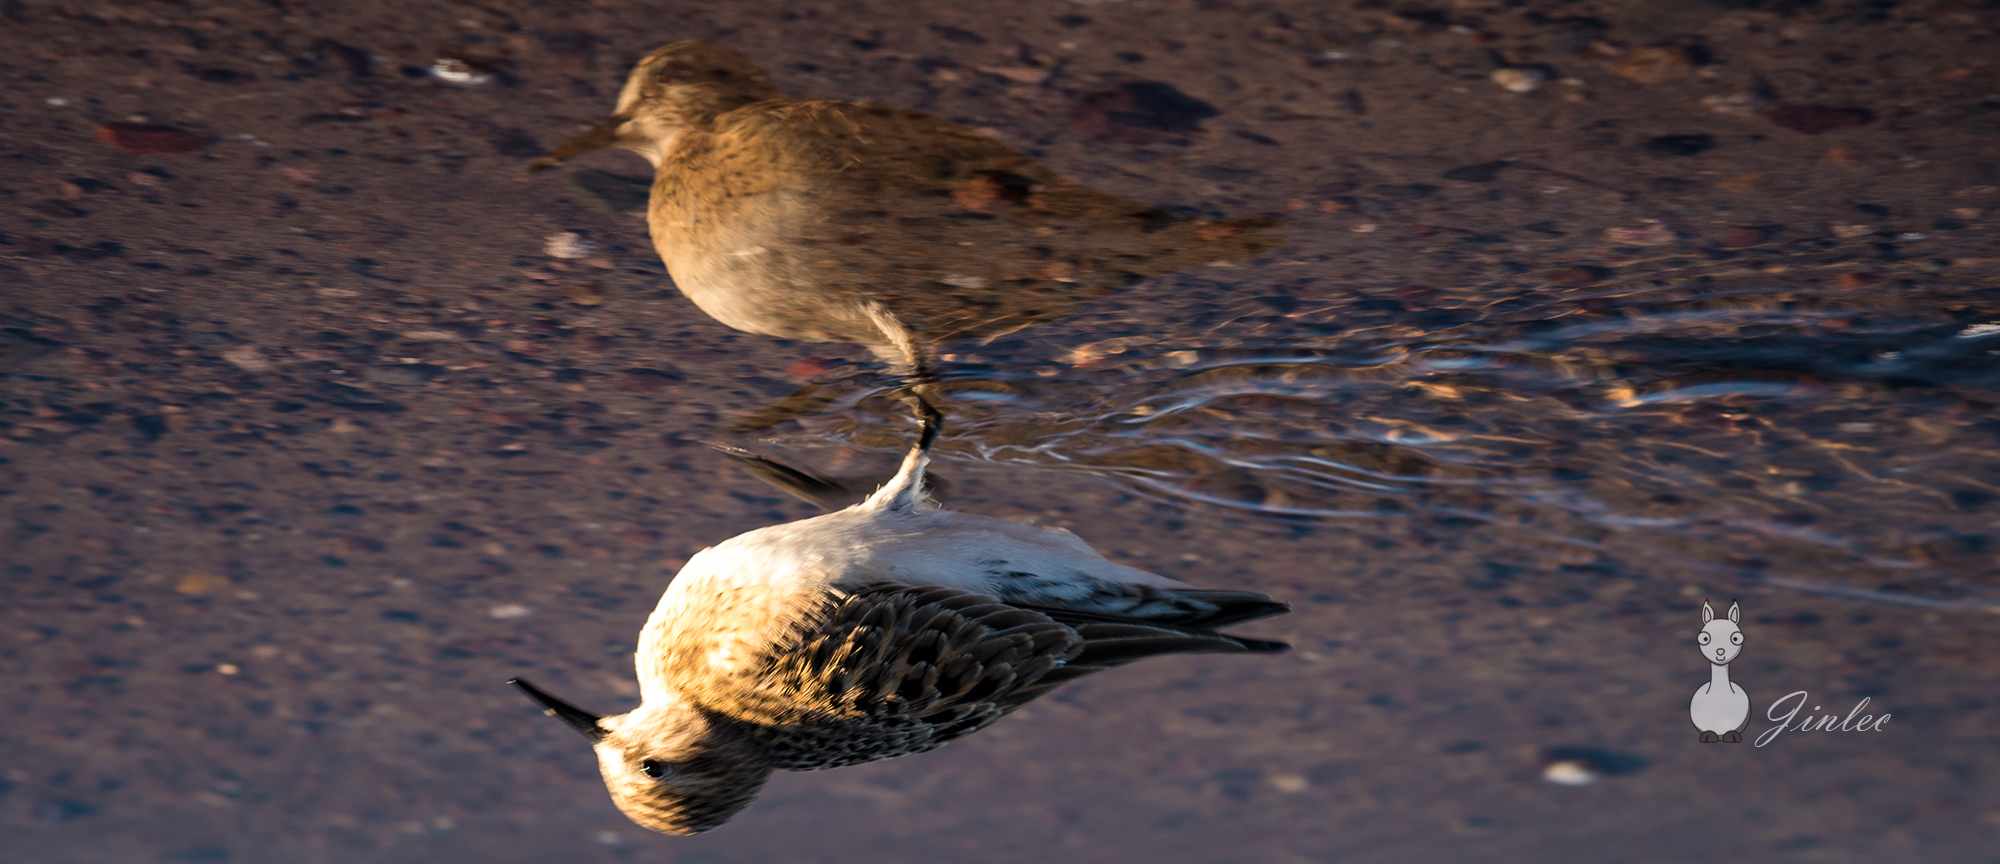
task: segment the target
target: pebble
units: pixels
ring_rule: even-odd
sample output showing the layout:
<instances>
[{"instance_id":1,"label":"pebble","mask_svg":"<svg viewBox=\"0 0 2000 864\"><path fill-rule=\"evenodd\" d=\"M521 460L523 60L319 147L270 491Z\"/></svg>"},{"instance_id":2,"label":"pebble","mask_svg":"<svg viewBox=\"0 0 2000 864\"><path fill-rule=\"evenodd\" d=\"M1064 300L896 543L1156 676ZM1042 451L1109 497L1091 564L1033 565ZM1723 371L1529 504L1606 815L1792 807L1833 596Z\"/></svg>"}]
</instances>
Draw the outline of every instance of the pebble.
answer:
<instances>
[{"instance_id":1,"label":"pebble","mask_svg":"<svg viewBox=\"0 0 2000 864\"><path fill-rule=\"evenodd\" d=\"M1728 192L1743 193L1753 191L1767 184L1771 176L1769 172L1753 172L1718 182L1718 187Z\"/></svg>"},{"instance_id":2,"label":"pebble","mask_svg":"<svg viewBox=\"0 0 2000 864\"><path fill-rule=\"evenodd\" d=\"M545 240L544 249L545 254L558 259L572 260L588 258L598 245L588 240L580 232L568 231L549 235Z\"/></svg>"},{"instance_id":3,"label":"pebble","mask_svg":"<svg viewBox=\"0 0 2000 864\"><path fill-rule=\"evenodd\" d=\"M226 361L248 372L262 372L273 368L274 364L266 357L261 348L255 345L240 345L220 352L220 356Z\"/></svg>"},{"instance_id":4,"label":"pebble","mask_svg":"<svg viewBox=\"0 0 2000 864\"><path fill-rule=\"evenodd\" d=\"M626 392L645 393L657 392L673 386L682 380L684 376L674 371L648 368L631 368L624 370L620 388Z\"/></svg>"},{"instance_id":5,"label":"pebble","mask_svg":"<svg viewBox=\"0 0 2000 864\"><path fill-rule=\"evenodd\" d=\"M584 306L597 306L605 302L604 296L596 285L586 283L570 285L563 290L563 296L573 304Z\"/></svg>"},{"instance_id":6,"label":"pebble","mask_svg":"<svg viewBox=\"0 0 2000 864\"><path fill-rule=\"evenodd\" d=\"M212 138L208 135L164 125L125 123L104 123L97 127L96 136L102 141L128 153L141 154L174 154L195 152L206 146Z\"/></svg>"},{"instance_id":7,"label":"pebble","mask_svg":"<svg viewBox=\"0 0 2000 864\"><path fill-rule=\"evenodd\" d=\"M1278 774L1268 777L1268 783L1279 792L1290 794L1302 792L1308 789L1310 785L1308 778L1295 774Z\"/></svg>"},{"instance_id":8,"label":"pebble","mask_svg":"<svg viewBox=\"0 0 2000 864\"><path fill-rule=\"evenodd\" d=\"M430 69L431 74L439 79L452 83L466 85L478 85L489 83L493 77L482 72L464 59L449 57L436 58Z\"/></svg>"},{"instance_id":9,"label":"pebble","mask_svg":"<svg viewBox=\"0 0 2000 864\"><path fill-rule=\"evenodd\" d=\"M1489 77L1494 83L1511 92L1522 94L1528 93L1538 89L1547 77L1546 73L1532 67L1505 67L1493 71Z\"/></svg>"},{"instance_id":10,"label":"pebble","mask_svg":"<svg viewBox=\"0 0 2000 864\"><path fill-rule=\"evenodd\" d=\"M1604 234L1607 240L1623 245L1650 246L1671 243L1676 239L1675 233L1664 224L1654 221L1631 227L1613 227L1605 229Z\"/></svg>"},{"instance_id":11,"label":"pebble","mask_svg":"<svg viewBox=\"0 0 2000 864\"><path fill-rule=\"evenodd\" d=\"M1601 779L1601 773L1585 760L1577 759L1562 759L1548 763L1543 769L1542 776L1546 781L1560 785L1571 786L1591 785Z\"/></svg>"},{"instance_id":12,"label":"pebble","mask_svg":"<svg viewBox=\"0 0 2000 864\"><path fill-rule=\"evenodd\" d=\"M997 66L980 65L973 67L979 71L1019 84L1039 85L1046 81L1052 74L1050 69L1022 66Z\"/></svg>"},{"instance_id":13,"label":"pebble","mask_svg":"<svg viewBox=\"0 0 2000 864\"><path fill-rule=\"evenodd\" d=\"M201 596L229 588L233 583L228 578L206 573L196 573L185 576L176 583L175 591L190 596Z\"/></svg>"},{"instance_id":14,"label":"pebble","mask_svg":"<svg viewBox=\"0 0 2000 864\"><path fill-rule=\"evenodd\" d=\"M846 365L850 362L839 358L809 357L797 360L786 369L786 376L795 379L808 379L817 377Z\"/></svg>"},{"instance_id":15,"label":"pebble","mask_svg":"<svg viewBox=\"0 0 2000 864\"><path fill-rule=\"evenodd\" d=\"M1854 224L1834 223L1829 226L1829 230L1835 236L1842 239L1849 239L1873 233L1873 227L1865 224Z\"/></svg>"},{"instance_id":16,"label":"pebble","mask_svg":"<svg viewBox=\"0 0 2000 864\"><path fill-rule=\"evenodd\" d=\"M1656 84L1691 74L1694 65L1686 49L1681 46L1656 46L1638 48L1629 52L1611 69L1613 73L1642 84Z\"/></svg>"},{"instance_id":17,"label":"pebble","mask_svg":"<svg viewBox=\"0 0 2000 864\"><path fill-rule=\"evenodd\" d=\"M1700 101L1705 108L1713 113L1728 116L1750 117L1755 116L1764 109L1768 101L1753 91L1733 94L1720 94L1703 97Z\"/></svg>"},{"instance_id":18,"label":"pebble","mask_svg":"<svg viewBox=\"0 0 2000 864\"><path fill-rule=\"evenodd\" d=\"M498 620L508 620L526 617L532 613L532 608L519 604L504 604L492 607L489 611L489 617Z\"/></svg>"}]
</instances>

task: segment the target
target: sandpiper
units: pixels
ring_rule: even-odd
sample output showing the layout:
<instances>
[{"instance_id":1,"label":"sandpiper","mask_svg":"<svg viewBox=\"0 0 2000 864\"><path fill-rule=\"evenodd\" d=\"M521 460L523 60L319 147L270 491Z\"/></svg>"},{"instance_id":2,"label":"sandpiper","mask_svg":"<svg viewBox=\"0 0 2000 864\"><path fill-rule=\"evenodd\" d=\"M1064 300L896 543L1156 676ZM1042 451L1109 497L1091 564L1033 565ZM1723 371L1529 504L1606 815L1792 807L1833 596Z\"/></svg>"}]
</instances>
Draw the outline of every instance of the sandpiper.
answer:
<instances>
[{"instance_id":1,"label":"sandpiper","mask_svg":"<svg viewBox=\"0 0 2000 864\"><path fill-rule=\"evenodd\" d=\"M923 365L884 323L915 333L919 346L943 339L996 334L1071 310L1091 296L1151 275L1202 264L1252 258L1284 243L1266 230L1282 222L1272 216L1213 221L1187 218L1074 183L976 131L922 112L859 102L784 97L767 74L741 53L711 41L682 41L657 49L637 64L625 84L611 118L531 164L531 172L606 146L622 147L646 157L655 168L648 218L652 239L677 286L704 312L735 329L785 338L862 343L892 365Z\"/></svg>"},{"instance_id":2,"label":"sandpiper","mask_svg":"<svg viewBox=\"0 0 2000 864\"><path fill-rule=\"evenodd\" d=\"M940 419L923 404L923 432L894 477L865 501L841 511L749 532L695 554L668 587L640 636L635 657L642 705L626 713L605 717L581 710L519 679L513 682L548 711L590 737L613 801L634 823L662 833L693 834L716 828L749 804L772 770L816 770L923 752L976 731L1069 680L1147 657L1175 653L1280 651L1286 644L1215 633L1218 627L1287 612L1290 606L1254 592L1198 589L1168 578L1109 561L1071 532L944 510L924 493L923 477Z\"/></svg>"}]
</instances>

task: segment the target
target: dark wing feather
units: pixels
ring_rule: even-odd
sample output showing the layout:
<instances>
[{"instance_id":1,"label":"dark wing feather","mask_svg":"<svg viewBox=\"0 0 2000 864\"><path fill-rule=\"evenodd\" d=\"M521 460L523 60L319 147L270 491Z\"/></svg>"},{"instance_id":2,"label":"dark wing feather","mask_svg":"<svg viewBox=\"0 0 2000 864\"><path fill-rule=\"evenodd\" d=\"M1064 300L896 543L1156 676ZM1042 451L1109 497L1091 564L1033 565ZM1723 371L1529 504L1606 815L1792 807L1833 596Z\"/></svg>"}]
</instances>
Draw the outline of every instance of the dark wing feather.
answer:
<instances>
[{"instance_id":1,"label":"dark wing feather","mask_svg":"<svg viewBox=\"0 0 2000 864\"><path fill-rule=\"evenodd\" d=\"M1099 671L1161 654L1283 650L1284 645L1096 613L1026 608L955 588L872 582L830 597L750 675L706 696L707 707L746 725L765 741L779 767L794 770L834 767L928 750L976 730L1066 682Z\"/></svg>"},{"instance_id":2,"label":"dark wing feather","mask_svg":"<svg viewBox=\"0 0 2000 864\"><path fill-rule=\"evenodd\" d=\"M756 697L740 701L739 719L770 725L869 719L885 720L963 719L964 708L997 712L989 703L1034 682L1085 650L1085 640L1073 629L1038 612L1007 605L985 596L948 588L880 583L863 586L830 600L802 624L791 641L772 653L755 682Z\"/></svg>"},{"instance_id":3,"label":"dark wing feather","mask_svg":"<svg viewBox=\"0 0 2000 864\"><path fill-rule=\"evenodd\" d=\"M1092 609L1087 610L1022 603L1015 604L1044 612L1066 622L1093 621L1116 623L1140 623L1180 630L1211 631L1237 623L1283 614L1290 611L1290 605L1256 592L1183 588L1167 588L1145 585L1118 584L1106 586L1104 591L1089 598Z\"/></svg>"}]
</instances>

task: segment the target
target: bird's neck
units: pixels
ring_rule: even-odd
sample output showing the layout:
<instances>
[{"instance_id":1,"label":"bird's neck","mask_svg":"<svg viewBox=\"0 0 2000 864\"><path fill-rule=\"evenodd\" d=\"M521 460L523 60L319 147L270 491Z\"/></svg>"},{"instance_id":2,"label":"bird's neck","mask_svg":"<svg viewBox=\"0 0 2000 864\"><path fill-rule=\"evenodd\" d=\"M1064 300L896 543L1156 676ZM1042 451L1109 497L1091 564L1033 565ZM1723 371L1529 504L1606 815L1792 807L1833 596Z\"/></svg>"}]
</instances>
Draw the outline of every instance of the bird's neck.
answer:
<instances>
[{"instance_id":1,"label":"bird's neck","mask_svg":"<svg viewBox=\"0 0 2000 864\"><path fill-rule=\"evenodd\" d=\"M678 147L685 135L684 128L675 128L663 133L656 133L646 138L620 144L625 148L645 158L657 170L672 154Z\"/></svg>"}]
</instances>

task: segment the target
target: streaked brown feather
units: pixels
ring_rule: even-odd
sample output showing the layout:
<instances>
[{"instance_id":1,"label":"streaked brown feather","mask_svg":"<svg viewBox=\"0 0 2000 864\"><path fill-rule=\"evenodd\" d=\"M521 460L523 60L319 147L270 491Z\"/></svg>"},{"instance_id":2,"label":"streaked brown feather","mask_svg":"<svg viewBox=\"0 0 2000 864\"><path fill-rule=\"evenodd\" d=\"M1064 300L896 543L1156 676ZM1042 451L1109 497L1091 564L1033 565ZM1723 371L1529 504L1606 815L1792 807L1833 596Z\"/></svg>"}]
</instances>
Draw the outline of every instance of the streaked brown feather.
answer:
<instances>
[{"instance_id":1,"label":"streaked brown feather","mask_svg":"<svg viewBox=\"0 0 2000 864\"><path fill-rule=\"evenodd\" d=\"M1022 608L979 594L943 587L872 583L829 598L797 626L792 637L769 652L752 673L735 677L720 687L691 688L706 709L732 720L771 750L777 767L799 770L840 766L928 750L985 726L1058 685L1096 671L1163 654L1254 651L1236 637L1090 613Z\"/></svg>"}]
</instances>

